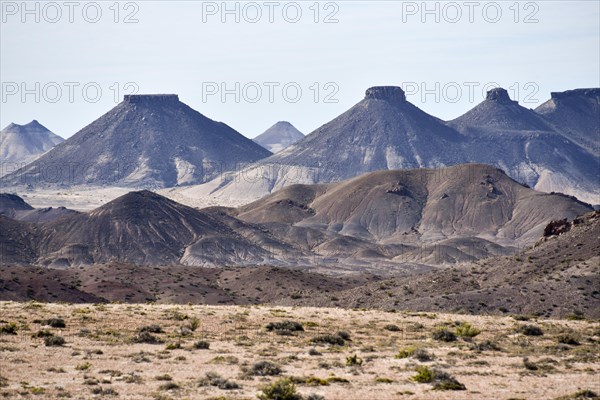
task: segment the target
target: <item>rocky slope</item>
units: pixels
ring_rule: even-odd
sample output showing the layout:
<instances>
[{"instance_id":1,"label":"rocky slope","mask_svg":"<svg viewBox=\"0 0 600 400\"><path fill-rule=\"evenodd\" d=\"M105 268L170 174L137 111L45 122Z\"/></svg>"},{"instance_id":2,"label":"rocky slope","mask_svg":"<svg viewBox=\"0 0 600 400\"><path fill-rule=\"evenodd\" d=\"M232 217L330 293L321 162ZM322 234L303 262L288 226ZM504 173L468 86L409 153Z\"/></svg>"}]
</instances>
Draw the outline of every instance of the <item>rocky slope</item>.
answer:
<instances>
[{"instance_id":1,"label":"rocky slope","mask_svg":"<svg viewBox=\"0 0 600 400\"><path fill-rule=\"evenodd\" d=\"M29 123L24 125L20 125L12 123L0 131L0 176L13 172L31 162L54 147L65 140L63 138L53 133L36 120L34 120Z\"/></svg>"},{"instance_id":2,"label":"rocky slope","mask_svg":"<svg viewBox=\"0 0 600 400\"><path fill-rule=\"evenodd\" d=\"M511 100L504 89L490 90L486 100L455 120L446 123L422 111L407 101L401 87L375 87L367 90L365 98L349 110L288 148L243 170L228 174L218 180L182 191L182 195L190 197L211 195L219 199L240 198L250 202L289 185L335 182L372 171L424 167L442 167L468 162L484 163L501 168L518 181L547 192L564 192L594 204L600 202L600 189L597 184L600 158L569 138L553 123L542 115L523 107Z\"/></svg>"},{"instance_id":3,"label":"rocky slope","mask_svg":"<svg viewBox=\"0 0 600 400\"><path fill-rule=\"evenodd\" d=\"M555 126L571 140L581 145L597 156L600 155L600 88L590 88L588 89L578 89L561 92L552 92L550 99L534 110Z\"/></svg>"},{"instance_id":4,"label":"rocky slope","mask_svg":"<svg viewBox=\"0 0 600 400\"><path fill-rule=\"evenodd\" d=\"M228 170L236 169L245 164L266 157L271 153L223 123L211 120L178 100L178 95L127 95L123 102L32 163L4 178L4 186L29 185L36 186L91 185L105 185L154 188L205 182Z\"/></svg>"},{"instance_id":5,"label":"rocky slope","mask_svg":"<svg viewBox=\"0 0 600 400\"><path fill-rule=\"evenodd\" d=\"M304 138L304 135L290 123L286 121L279 121L264 132L253 139L257 143L274 154L286 148Z\"/></svg>"},{"instance_id":6,"label":"rocky slope","mask_svg":"<svg viewBox=\"0 0 600 400\"><path fill-rule=\"evenodd\" d=\"M177 264L204 266L249 265L295 265L338 272L369 271L375 273L413 274L430 270L432 266L468 262L493 255L512 253L518 248L532 243L541 235L545 226L553 219L571 219L590 210L590 206L563 195L539 193L516 182L497 169L485 165L467 164L438 170L422 169L399 171L379 171L338 183L315 185L294 185L254 203L235 209L216 207L199 210L185 206L148 191L132 192L88 213L78 213L35 224L11 222L21 235L30 234L36 239L30 257L22 262L60 267L118 262L148 265ZM11 197L16 208L27 206ZM4 213L15 216L26 210Z\"/></svg>"}]
</instances>

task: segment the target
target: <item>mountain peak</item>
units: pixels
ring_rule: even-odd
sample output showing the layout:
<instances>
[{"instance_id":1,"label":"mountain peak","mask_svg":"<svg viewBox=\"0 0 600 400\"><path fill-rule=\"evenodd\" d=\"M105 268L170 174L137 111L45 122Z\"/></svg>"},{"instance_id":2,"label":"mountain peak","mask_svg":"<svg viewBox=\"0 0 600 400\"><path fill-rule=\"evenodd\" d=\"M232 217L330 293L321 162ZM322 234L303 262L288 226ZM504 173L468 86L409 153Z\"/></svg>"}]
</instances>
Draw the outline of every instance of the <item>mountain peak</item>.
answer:
<instances>
[{"instance_id":1,"label":"mountain peak","mask_svg":"<svg viewBox=\"0 0 600 400\"><path fill-rule=\"evenodd\" d=\"M140 104L141 103L147 104L166 103L174 103L179 102L178 94L151 94L139 95L124 95L124 102Z\"/></svg>"},{"instance_id":2,"label":"mountain peak","mask_svg":"<svg viewBox=\"0 0 600 400\"><path fill-rule=\"evenodd\" d=\"M551 98L555 100L557 99L561 99L580 96L587 97L600 97L600 88L583 88L579 89L568 90L561 92L551 92Z\"/></svg>"},{"instance_id":3,"label":"mountain peak","mask_svg":"<svg viewBox=\"0 0 600 400\"><path fill-rule=\"evenodd\" d=\"M510 98L507 91L505 89L501 88L495 88L488 91L486 96L486 100L491 101L493 101L502 104L511 104L515 102L510 99Z\"/></svg>"},{"instance_id":4,"label":"mountain peak","mask_svg":"<svg viewBox=\"0 0 600 400\"><path fill-rule=\"evenodd\" d=\"M367 89L365 93L365 99L377 99L390 101L405 102L406 100L405 92L403 91L401 87L391 86L376 86Z\"/></svg>"}]
</instances>

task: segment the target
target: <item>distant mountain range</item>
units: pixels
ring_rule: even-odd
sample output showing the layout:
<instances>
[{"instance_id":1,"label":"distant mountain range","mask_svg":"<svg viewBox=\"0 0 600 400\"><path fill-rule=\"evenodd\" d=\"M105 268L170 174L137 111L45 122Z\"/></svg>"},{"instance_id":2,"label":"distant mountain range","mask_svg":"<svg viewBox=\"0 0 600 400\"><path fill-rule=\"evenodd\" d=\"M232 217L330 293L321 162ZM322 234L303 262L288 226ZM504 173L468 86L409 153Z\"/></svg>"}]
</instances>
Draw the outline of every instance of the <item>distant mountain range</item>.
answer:
<instances>
[{"instance_id":1,"label":"distant mountain range","mask_svg":"<svg viewBox=\"0 0 600 400\"><path fill-rule=\"evenodd\" d=\"M268 156L270 152L223 123L211 120L179 101L178 95L127 95L123 102L32 163L17 172L4 177L5 185L59 186L78 185L106 185L130 187L170 187L178 185L201 183L219 176L223 171L235 170L246 164Z\"/></svg>"},{"instance_id":2,"label":"distant mountain range","mask_svg":"<svg viewBox=\"0 0 600 400\"><path fill-rule=\"evenodd\" d=\"M66 141L18 171L4 177L1 185L12 190L19 187L112 186L152 189L187 185L186 195L252 201L289 185L336 182L373 171L415 168L438 168L472 162L489 164L502 169L518 181L545 192L562 192L594 204L600 203L600 150L599 89L580 89L552 94L552 98L535 110L528 109L511 100L505 89L490 89L485 100L460 117L446 122L428 114L407 101L400 87L384 86L368 88L363 99L350 109L292 145L286 146L301 135L288 123L278 123L255 140L278 153L274 155L224 124L210 120L179 101L177 95L128 95L123 102Z\"/></svg>"},{"instance_id":3,"label":"distant mountain range","mask_svg":"<svg viewBox=\"0 0 600 400\"><path fill-rule=\"evenodd\" d=\"M253 139L254 141L273 153L276 153L286 148L304 138L304 135L290 123L286 121L279 121L264 132Z\"/></svg>"},{"instance_id":4,"label":"distant mountain range","mask_svg":"<svg viewBox=\"0 0 600 400\"><path fill-rule=\"evenodd\" d=\"M13 123L10 124L0 131L0 176L13 172L38 158L58 144L64 141L63 138L53 133L36 120L34 120L29 123L24 125L20 125Z\"/></svg>"},{"instance_id":5,"label":"distant mountain range","mask_svg":"<svg viewBox=\"0 0 600 400\"><path fill-rule=\"evenodd\" d=\"M492 255L511 253L536 241L552 219L572 218L591 210L590 206L563 195L539 193L516 182L497 169L486 165L467 164L438 170L425 169L374 172L339 183L312 185L292 185L259 201L236 209L216 207L199 210L188 207L148 191L132 192L88 213L65 212L51 219L23 222L12 219L24 212L31 212L31 207L18 197L5 195L2 205L0 246L12 249L5 256L4 263L62 267L116 262L149 265L179 264L200 266L263 265L302 266L384 272L389 269L423 271L435 265L474 261Z\"/></svg>"},{"instance_id":6,"label":"distant mountain range","mask_svg":"<svg viewBox=\"0 0 600 400\"><path fill-rule=\"evenodd\" d=\"M518 181L547 192L557 191L573 195L592 203L600 203L600 156L589 150L600 141L600 122L594 123L593 104L597 104L596 90L582 90L571 100L570 107L560 107L561 112L569 116L553 122L544 115L523 107L510 99L506 90L499 88L489 91L485 100L463 115L447 123L426 113L407 101L401 87L375 87L367 90L365 98L343 114L319 128L294 145L243 170L220 177L218 181L206 183L190 193L227 198L238 197L253 200L294 183L317 183L338 181L375 170L417 168L421 167L436 168L468 162L484 163L501 168ZM574 104L579 101L586 106L578 109ZM587 146L580 145L587 140L591 144Z\"/></svg>"}]
</instances>

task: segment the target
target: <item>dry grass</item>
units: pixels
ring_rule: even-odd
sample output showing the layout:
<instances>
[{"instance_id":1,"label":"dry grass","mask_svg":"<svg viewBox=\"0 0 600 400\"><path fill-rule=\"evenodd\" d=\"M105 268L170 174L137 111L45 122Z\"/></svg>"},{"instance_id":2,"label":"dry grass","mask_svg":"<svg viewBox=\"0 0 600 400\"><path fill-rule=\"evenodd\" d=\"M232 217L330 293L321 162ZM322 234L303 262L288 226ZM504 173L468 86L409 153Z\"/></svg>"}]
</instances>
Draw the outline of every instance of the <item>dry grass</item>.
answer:
<instances>
[{"instance_id":1,"label":"dry grass","mask_svg":"<svg viewBox=\"0 0 600 400\"><path fill-rule=\"evenodd\" d=\"M16 334L0 334L0 398L57 398L182 399L256 399L261 387L282 379L292 381L301 396L319 395L326 399L487 399L553 399L586 390L600 393L600 323L589 321L536 320L522 322L510 317L496 317L422 313L393 313L325 308L276 308L265 306L179 306L157 305L76 305L4 302L0 304L0 327L15 322ZM441 376L451 376L467 390L438 390L434 383L420 383L414 380L417 368L424 366ZM461 337L452 342L433 340L432 333L440 329L464 331L464 322L480 332L475 338ZM303 330L268 331L267 324L294 320L302 324ZM341 331L350 336L339 346L311 340L322 335L335 335ZM255 364L266 360L282 370L276 375L255 374ZM525 336L516 328L525 324L534 324L544 330L544 336ZM66 340L62 346L44 346L47 331ZM54 328L43 323L51 318L63 318L67 327ZM159 339L152 344L137 340L141 331ZM412 349L406 357L395 357L404 349ZM567 344L563 338L568 336L577 339ZM208 346L194 346L203 339ZM428 354L432 357L418 357L413 354ZM393 323L399 330L386 329Z\"/></svg>"}]
</instances>

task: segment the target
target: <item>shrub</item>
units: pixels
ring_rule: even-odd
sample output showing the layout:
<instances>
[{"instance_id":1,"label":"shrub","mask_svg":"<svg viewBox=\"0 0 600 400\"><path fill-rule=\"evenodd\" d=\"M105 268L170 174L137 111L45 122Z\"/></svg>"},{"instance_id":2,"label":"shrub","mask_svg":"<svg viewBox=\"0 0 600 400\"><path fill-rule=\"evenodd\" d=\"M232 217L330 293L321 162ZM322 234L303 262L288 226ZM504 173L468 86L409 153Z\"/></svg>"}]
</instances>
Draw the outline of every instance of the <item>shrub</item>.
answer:
<instances>
[{"instance_id":1,"label":"shrub","mask_svg":"<svg viewBox=\"0 0 600 400\"><path fill-rule=\"evenodd\" d=\"M75 369L80 371L84 371L89 370L92 366L92 364L88 362L87 362L80 364L76 365Z\"/></svg>"},{"instance_id":2,"label":"shrub","mask_svg":"<svg viewBox=\"0 0 600 400\"><path fill-rule=\"evenodd\" d=\"M566 334L562 335L559 335L557 339L559 343L564 344L571 345L575 346L580 345L579 341L574 337L570 335Z\"/></svg>"},{"instance_id":3,"label":"shrub","mask_svg":"<svg viewBox=\"0 0 600 400\"><path fill-rule=\"evenodd\" d=\"M306 400L325 400L325 397L318 394L311 394L306 397Z\"/></svg>"},{"instance_id":4,"label":"shrub","mask_svg":"<svg viewBox=\"0 0 600 400\"><path fill-rule=\"evenodd\" d=\"M270 384L260 387L261 393L257 395L258 399L263 400L300 400L303 398L296 392L296 386L288 379L280 379Z\"/></svg>"},{"instance_id":5,"label":"shrub","mask_svg":"<svg viewBox=\"0 0 600 400\"><path fill-rule=\"evenodd\" d=\"M460 337L464 337L471 338L476 336L480 334L480 330L476 328L465 322L462 322L456 329L456 335Z\"/></svg>"},{"instance_id":6,"label":"shrub","mask_svg":"<svg viewBox=\"0 0 600 400\"><path fill-rule=\"evenodd\" d=\"M400 331L400 329L397 325L391 324L387 325L385 325L384 328L386 330L394 332Z\"/></svg>"},{"instance_id":7,"label":"shrub","mask_svg":"<svg viewBox=\"0 0 600 400\"><path fill-rule=\"evenodd\" d=\"M53 334L50 330L44 329L43 329L31 335L33 336L31 337L38 338L42 338L54 336L54 332Z\"/></svg>"},{"instance_id":8,"label":"shrub","mask_svg":"<svg viewBox=\"0 0 600 400\"><path fill-rule=\"evenodd\" d=\"M160 333L164 333L164 332L160 325L156 324L151 324L153 325L144 326L138 329L138 332L141 333L145 332L158 334Z\"/></svg>"},{"instance_id":9,"label":"shrub","mask_svg":"<svg viewBox=\"0 0 600 400\"><path fill-rule=\"evenodd\" d=\"M159 389L162 390L176 390L180 388L181 387L177 384L173 382L168 382L164 384L159 386Z\"/></svg>"},{"instance_id":10,"label":"shrub","mask_svg":"<svg viewBox=\"0 0 600 400\"><path fill-rule=\"evenodd\" d=\"M350 336L347 332L341 331L334 334L326 334L317 336L312 339L312 343L326 343L326 344L342 346L348 341L350 340Z\"/></svg>"},{"instance_id":11,"label":"shrub","mask_svg":"<svg viewBox=\"0 0 600 400\"><path fill-rule=\"evenodd\" d=\"M417 361L425 362L432 361L435 357L434 355L430 353L423 349L415 349L412 355L412 358L419 360Z\"/></svg>"},{"instance_id":12,"label":"shrub","mask_svg":"<svg viewBox=\"0 0 600 400\"><path fill-rule=\"evenodd\" d=\"M1 326L0 327L0 334L5 334L16 335L17 333L17 327L16 323L12 322L9 323Z\"/></svg>"},{"instance_id":13,"label":"shrub","mask_svg":"<svg viewBox=\"0 0 600 400\"><path fill-rule=\"evenodd\" d=\"M364 361L355 354L354 355L346 357L346 366L361 366L363 362Z\"/></svg>"},{"instance_id":14,"label":"shrub","mask_svg":"<svg viewBox=\"0 0 600 400\"><path fill-rule=\"evenodd\" d=\"M395 358L401 359L411 357L414 353L416 349L412 346L399 350L398 354L395 355Z\"/></svg>"},{"instance_id":15,"label":"shrub","mask_svg":"<svg viewBox=\"0 0 600 400\"><path fill-rule=\"evenodd\" d=\"M517 327L517 332L527 336L542 336L543 332L541 328L537 326L533 325L523 325L518 328Z\"/></svg>"},{"instance_id":16,"label":"shrub","mask_svg":"<svg viewBox=\"0 0 600 400\"><path fill-rule=\"evenodd\" d=\"M501 349L496 343L488 340L487 340L480 343L475 344L470 347L471 350L478 351L500 351Z\"/></svg>"},{"instance_id":17,"label":"shrub","mask_svg":"<svg viewBox=\"0 0 600 400\"><path fill-rule=\"evenodd\" d=\"M156 380L161 381L172 381L172 377L168 374L162 374L164 375L159 375L155 377Z\"/></svg>"},{"instance_id":18,"label":"shrub","mask_svg":"<svg viewBox=\"0 0 600 400\"><path fill-rule=\"evenodd\" d=\"M256 376L273 376L281 374L281 370L279 366L269 361L261 361L256 363L252 367L252 374Z\"/></svg>"},{"instance_id":19,"label":"shrub","mask_svg":"<svg viewBox=\"0 0 600 400\"><path fill-rule=\"evenodd\" d=\"M0 376L0 387L7 387L9 386L8 379L3 376Z\"/></svg>"},{"instance_id":20,"label":"shrub","mask_svg":"<svg viewBox=\"0 0 600 400\"><path fill-rule=\"evenodd\" d=\"M303 325L297 321L286 320L282 321L276 322L271 322L266 325L267 331L274 331L278 333L285 332L291 332L304 331Z\"/></svg>"},{"instance_id":21,"label":"shrub","mask_svg":"<svg viewBox=\"0 0 600 400\"><path fill-rule=\"evenodd\" d=\"M440 327L434 331L432 335L433 339L440 341L448 342L452 342L457 340L456 335L452 332L442 327Z\"/></svg>"},{"instance_id":22,"label":"shrub","mask_svg":"<svg viewBox=\"0 0 600 400\"><path fill-rule=\"evenodd\" d=\"M428 367L424 366L418 366L416 369L417 375L413 376L411 379L416 382L421 383L431 383L434 379L435 375L433 370Z\"/></svg>"},{"instance_id":23,"label":"shrub","mask_svg":"<svg viewBox=\"0 0 600 400\"><path fill-rule=\"evenodd\" d=\"M217 387L222 390L230 390L239 389L241 386L235 382L222 377L218 374L213 372L209 372L198 382L199 386L212 386Z\"/></svg>"},{"instance_id":24,"label":"shrub","mask_svg":"<svg viewBox=\"0 0 600 400\"><path fill-rule=\"evenodd\" d=\"M53 328L66 328L66 324L63 318L52 318L44 321L43 322L44 324L49 326Z\"/></svg>"},{"instance_id":25,"label":"shrub","mask_svg":"<svg viewBox=\"0 0 600 400\"><path fill-rule=\"evenodd\" d=\"M465 386L459 382L453 377L447 373L442 371L428 368L429 367L421 366L416 368L417 375L414 376L410 379L420 383L433 383L433 390L466 390Z\"/></svg>"},{"instance_id":26,"label":"shrub","mask_svg":"<svg viewBox=\"0 0 600 400\"><path fill-rule=\"evenodd\" d=\"M193 346L196 349L209 349L210 345L211 344L207 341L203 340L199 340L195 342Z\"/></svg>"},{"instance_id":27,"label":"shrub","mask_svg":"<svg viewBox=\"0 0 600 400\"><path fill-rule=\"evenodd\" d=\"M198 318L194 317L192 318L191 318L189 322L188 327L192 332L197 330L197 329L200 325L200 321Z\"/></svg>"},{"instance_id":28,"label":"shrub","mask_svg":"<svg viewBox=\"0 0 600 400\"><path fill-rule=\"evenodd\" d=\"M317 350L315 348L311 348L310 350L309 348L308 354L312 356L320 356L323 354L321 353Z\"/></svg>"},{"instance_id":29,"label":"shrub","mask_svg":"<svg viewBox=\"0 0 600 400\"><path fill-rule=\"evenodd\" d=\"M142 331L135 335L132 339L133 342L136 343L159 344L163 344L163 340L153 335L147 331Z\"/></svg>"},{"instance_id":30,"label":"shrub","mask_svg":"<svg viewBox=\"0 0 600 400\"><path fill-rule=\"evenodd\" d=\"M169 350L181 349L181 344L180 342L177 342L173 343L169 343L166 345L166 349Z\"/></svg>"},{"instance_id":31,"label":"shrub","mask_svg":"<svg viewBox=\"0 0 600 400\"><path fill-rule=\"evenodd\" d=\"M51 347L58 347L62 346L66 343L64 338L60 336L49 336L44 338L44 342L46 346Z\"/></svg>"}]
</instances>

